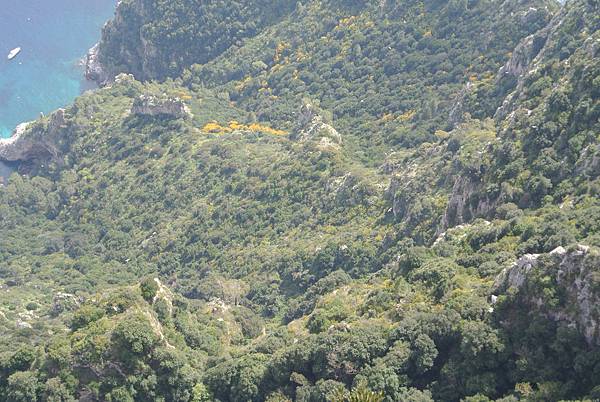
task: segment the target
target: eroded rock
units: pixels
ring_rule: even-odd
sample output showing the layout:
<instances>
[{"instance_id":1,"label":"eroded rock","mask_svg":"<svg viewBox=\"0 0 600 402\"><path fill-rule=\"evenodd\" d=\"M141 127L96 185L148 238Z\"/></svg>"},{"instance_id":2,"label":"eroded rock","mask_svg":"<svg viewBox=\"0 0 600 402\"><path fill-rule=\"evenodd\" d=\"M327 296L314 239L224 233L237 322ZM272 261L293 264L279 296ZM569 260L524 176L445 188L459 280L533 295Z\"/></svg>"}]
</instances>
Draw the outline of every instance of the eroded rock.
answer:
<instances>
[{"instance_id":1,"label":"eroded rock","mask_svg":"<svg viewBox=\"0 0 600 402\"><path fill-rule=\"evenodd\" d=\"M64 109L59 109L50 116L47 124L37 123L25 123L18 125L11 137L7 139L0 139L0 160L11 162L31 160L37 158L57 158L59 154L58 144L61 133L67 126Z\"/></svg>"},{"instance_id":2,"label":"eroded rock","mask_svg":"<svg viewBox=\"0 0 600 402\"><path fill-rule=\"evenodd\" d=\"M173 118L173 119L192 117L188 107L180 98L163 95L160 96L156 95L144 94L136 98L131 109L131 114L136 115L151 116L155 117L159 116Z\"/></svg>"},{"instance_id":3,"label":"eroded rock","mask_svg":"<svg viewBox=\"0 0 600 402\"><path fill-rule=\"evenodd\" d=\"M103 86L107 84L111 78L109 74L99 60L99 44L96 44L89 50L86 56L85 63L85 75L86 79L96 82L99 86Z\"/></svg>"},{"instance_id":4,"label":"eroded rock","mask_svg":"<svg viewBox=\"0 0 600 402\"><path fill-rule=\"evenodd\" d=\"M487 216L496 206L498 200L487 197L482 195L481 187L482 185L480 181L467 176L457 176L452 189L452 192L442 219L439 231L458 225L470 222L473 218Z\"/></svg>"},{"instance_id":5,"label":"eroded rock","mask_svg":"<svg viewBox=\"0 0 600 402\"><path fill-rule=\"evenodd\" d=\"M55 316L67 311L72 311L76 309L80 306L80 299L76 296L69 293L59 292L54 295L51 310L51 314Z\"/></svg>"},{"instance_id":6,"label":"eroded rock","mask_svg":"<svg viewBox=\"0 0 600 402\"><path fill-rule=\"evenodd\" d=\"M342 136L331 125L326 123L323 117L316 107L310 103L304 103L300 109L298 116L296 127L293 138L301 142L314 141L319 149L324 150L336 150L340 148L342 144Z\"/></svg>"}]
</instances>

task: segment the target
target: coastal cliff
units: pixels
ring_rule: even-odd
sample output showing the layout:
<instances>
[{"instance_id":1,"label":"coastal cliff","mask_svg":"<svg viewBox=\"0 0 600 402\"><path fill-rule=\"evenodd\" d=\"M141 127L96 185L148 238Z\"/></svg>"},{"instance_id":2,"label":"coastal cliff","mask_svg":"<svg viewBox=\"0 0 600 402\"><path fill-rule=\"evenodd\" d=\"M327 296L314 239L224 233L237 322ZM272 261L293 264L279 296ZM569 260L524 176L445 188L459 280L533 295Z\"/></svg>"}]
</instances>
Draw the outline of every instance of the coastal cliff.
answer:
<instances>
[{"instance_id":1,"label":"coastal cliff","mask_svg":"<svg viewBox=\"0 0 600 402\"><path fill-rule=\"evenodd\" d=\"M261 29L278 21L296 8L296 2L267 0L237 1L231 2L227 8L217 4L195 1L193 8L183 2L159 2L148 0L123 0L118 3L114 18L105 24L100 42L90 50L86 59L86 76L101 86L105 85L114 77L120 73L130 73L140 80L161 79L171 76L177 76L185 69L196 63L205 63L216 57L234 45L238 45L245 39L257 35ZM161 20L164 15L174 16L168 25Z\"/></svg>"},{"instance_id":2,"label":"coastal cliff","mask_svg":"<svg viewBox=\"0 0 600 402\"><path fill-rule=\"evenodd\" d=\"M0 161L11 162L20 162L35 159L55 159L59 157L60 138L63 131L67 126L64 109L59 109L48 117L42 121L23 123L17 126L11 137L6 139L0 139Z\"/></svg>"},{"instance_id":3,"label":"coastal cliff","mask_svg":"<svg viewBox=\"0 0 600 402\"><path fill-rule=\"evenodd\" d=\"M99 48L99 44L96 44L89 50L86 56L85 61L85 77L89 80L95 82L100 86L104 86L109 82L111 78L108 72L106 71L104 66L100 63L98 54Z\"/></svg>"},{"instance_id":4,"label":"coastal cliff","mask_svg":"<svg viewBox=\"0 0 600 402\"><path fill-rule=\"evenodd\" d=\"M560 24L566 30L546 42L548 58L534 60L539 72L526 79L505 117L493 119L495 110L517 85L515 75L507 87L495 77L519 42L547 24L546 16L555 15L552 0L358 2L344 0L302 1L284 22L263 28L273 0L121 0L116 18L104 30L114 32L89 52L87 75L107 84L78 98L71 107L20 127L0 148L6 160L20 161L19 170L0 191L0 401L92 400L237 401L337 400L418 401L600 400L600 312L600 224L599 74L597 46L598 19L590 17L600 0L572 0L565 4L574 20ZM524 41L504 75L525 74L535 57Z\"/></svg>"}]
</instances>

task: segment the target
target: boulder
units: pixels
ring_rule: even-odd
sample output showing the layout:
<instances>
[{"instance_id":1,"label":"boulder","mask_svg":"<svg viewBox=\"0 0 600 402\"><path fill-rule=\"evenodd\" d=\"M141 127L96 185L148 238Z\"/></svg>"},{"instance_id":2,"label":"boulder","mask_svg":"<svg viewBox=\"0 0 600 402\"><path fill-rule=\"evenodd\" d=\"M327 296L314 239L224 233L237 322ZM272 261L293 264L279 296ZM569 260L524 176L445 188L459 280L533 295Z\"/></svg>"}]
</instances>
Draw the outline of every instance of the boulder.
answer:
<instances>
[{"instance_id":1,"label":"boulder","mask_svg":"<svg viewBox=\"0 0 600 402\"><path fill-rule=\"evenodd\" d=\"M520 258L508 269L503 270L500 275L496 278L495 285L496 288L502 287L509 288L520 289L522 285L523 285L530 270L535 267L537 261L540 255L538 254L525 254Z\"/></svg>"},{"instance_id":2,"label":"boulder","mask_svg":"<svg viewBox=\"0 0 600 402\"><path fill-rule=\"evenodd\" d=\"M68 311L72 311L80 306L80 301L78 297L69 293L59 292L54 295L51 309L51 313L53 316L57 316L62 313Z\"/></svg>"},{"instance_id":3,"label":"boulder","mask_svg":"<svg viewBox=\"0 0 600 402\"><path fill-rule=\"evenodd\" d=\"M16 325L17 329L31 329L33 328L31 324L25 321L19 320L17 320Z\"/></svg>"}]
</instances>

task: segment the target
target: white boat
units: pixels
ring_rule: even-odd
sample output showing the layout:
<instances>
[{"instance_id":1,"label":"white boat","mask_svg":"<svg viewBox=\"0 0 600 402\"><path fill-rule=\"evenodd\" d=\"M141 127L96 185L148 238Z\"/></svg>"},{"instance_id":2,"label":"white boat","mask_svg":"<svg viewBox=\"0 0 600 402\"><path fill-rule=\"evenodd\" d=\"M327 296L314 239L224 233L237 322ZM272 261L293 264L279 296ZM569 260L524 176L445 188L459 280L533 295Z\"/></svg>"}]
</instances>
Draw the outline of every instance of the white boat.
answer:
<instances>
[{"instance_id":1,"label":"white boat","mask_svg":"<svg viewBox=\"0 0 600 402\"><path fill-rule=\"evenodd\" d=\"M8 60L12 60L13 59L20 53L22 49L19 47L16 48L10 51L10 53L8 55Z\"/></svg>"}]
</instances>

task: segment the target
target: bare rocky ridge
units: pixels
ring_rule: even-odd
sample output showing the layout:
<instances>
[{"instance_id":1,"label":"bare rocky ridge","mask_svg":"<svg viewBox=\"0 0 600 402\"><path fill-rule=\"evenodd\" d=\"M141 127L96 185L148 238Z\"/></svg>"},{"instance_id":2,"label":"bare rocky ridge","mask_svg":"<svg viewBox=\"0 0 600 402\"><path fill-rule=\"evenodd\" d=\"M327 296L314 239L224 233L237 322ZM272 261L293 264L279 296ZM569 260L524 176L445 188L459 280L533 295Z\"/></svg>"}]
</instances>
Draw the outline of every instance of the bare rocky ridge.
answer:
<instances>
[{"instance_id":1,"label":"bare rocky ridge","mask_svg":"<svg viewBox=\"0 0 600 402\"><path fill-rule=\"evenodd\" d=\"M496 112L495 119L499 121L506 119L511 120L511 115L517 111L520 100L527 95L525 89L527 86L528 79L536 73L544 61L548 54L552 54L552 48L556 43L560 43L561 34L560 30L563 24L571 18L575 17L569 13L577 13L577 10L563 7L547 25L542 29L522 40L513 52L510 58L502 68L500 69L496 79L498 83L508 79L516 79L516 85L514 89L505 99Z\"/></svg>"}]
</instances>

